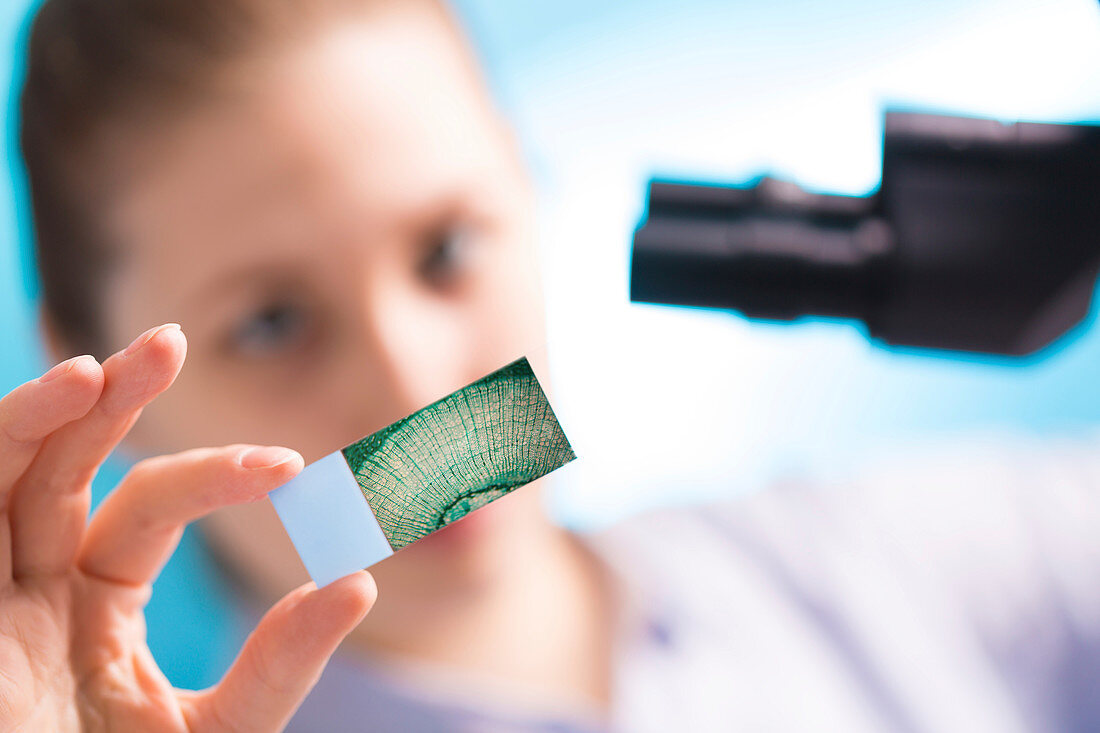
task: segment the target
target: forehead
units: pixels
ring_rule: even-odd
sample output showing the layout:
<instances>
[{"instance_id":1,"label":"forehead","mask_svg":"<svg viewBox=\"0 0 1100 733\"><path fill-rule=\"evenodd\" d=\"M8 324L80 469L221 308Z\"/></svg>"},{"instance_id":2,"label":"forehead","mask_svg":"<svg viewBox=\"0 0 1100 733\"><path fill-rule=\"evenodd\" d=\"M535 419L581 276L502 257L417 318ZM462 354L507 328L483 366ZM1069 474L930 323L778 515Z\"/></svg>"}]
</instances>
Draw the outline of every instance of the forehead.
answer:
<instances>
[{"instance_id":1,"label":"forehead","mask_svg":"<svg viewBox=\"0 0 1100 733\"><path fill-rule=\"evenodd\" d=\"M139 258L151 249L169 257L178 246L218 248L227 242L244 243L294 235L295 230L308 226L310 237L318 237L317 227L385 227L434 198L450 194L506 164L504 141L479 77L453 29L437 17L421 11L391 11L379 16L332 24L303 41L233 66L208 102L159 130L147 130L122 143L128 171L107 212L110 232Z\"/></svg>"}]
</instances>

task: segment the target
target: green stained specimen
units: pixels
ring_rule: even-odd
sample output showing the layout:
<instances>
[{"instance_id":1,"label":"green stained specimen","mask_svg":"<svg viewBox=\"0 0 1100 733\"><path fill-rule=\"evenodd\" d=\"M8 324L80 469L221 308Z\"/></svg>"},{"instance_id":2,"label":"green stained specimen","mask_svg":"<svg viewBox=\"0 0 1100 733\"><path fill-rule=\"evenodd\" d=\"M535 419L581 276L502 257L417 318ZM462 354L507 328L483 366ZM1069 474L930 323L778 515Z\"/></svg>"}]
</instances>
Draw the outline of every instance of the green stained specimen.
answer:
<instances>
[{"instance_id":1,"label":"green stained specimen","mask_svg":"<svg viewBox=\"0 0 1100 733\"><path fill-rule=\"evenodd\" d=\"M522 358L342 450L385 535L395 551L573 460L575 455L550 406L526 358Z\"/></svg>"}]
</instances>

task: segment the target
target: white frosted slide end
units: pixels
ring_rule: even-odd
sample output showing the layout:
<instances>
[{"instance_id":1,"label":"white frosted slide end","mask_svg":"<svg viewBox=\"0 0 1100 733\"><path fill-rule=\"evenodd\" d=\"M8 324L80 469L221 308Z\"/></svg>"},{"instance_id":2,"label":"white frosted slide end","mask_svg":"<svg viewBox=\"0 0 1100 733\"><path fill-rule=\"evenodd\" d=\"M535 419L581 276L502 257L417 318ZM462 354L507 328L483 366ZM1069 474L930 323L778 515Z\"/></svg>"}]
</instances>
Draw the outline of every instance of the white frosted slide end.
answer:
<instances>
[{"instance_id":1,"label":"white frosted slide end","mask_svg":"<svg viewBox=\"0 0 1100 733\"><path fill-rule=\"evenodd\" d=\"M285 528L316 586L321 587L355 571L365 568L394 554L342 453L338 450L307 466L292 480L271 492L269 496Z\"/></svg>"}]
</instances>

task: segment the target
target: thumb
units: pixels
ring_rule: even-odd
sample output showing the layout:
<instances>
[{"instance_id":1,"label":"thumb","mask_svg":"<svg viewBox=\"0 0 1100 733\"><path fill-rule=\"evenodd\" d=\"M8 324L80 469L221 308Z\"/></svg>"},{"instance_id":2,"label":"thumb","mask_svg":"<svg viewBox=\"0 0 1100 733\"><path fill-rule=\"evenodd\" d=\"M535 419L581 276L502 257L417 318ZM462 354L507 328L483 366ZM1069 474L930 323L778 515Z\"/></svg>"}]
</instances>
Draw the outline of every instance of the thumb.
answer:
<instances>
[{"instance_id":1,"label":"thumb","mask_svg":"<svg viewBox=\"0 0 1100 733\"><path fill-rule=\"evenodd\" d=\"M240 654L219 684L182 702L191 730L278 731L284 727L318 679L326 663L346 635L364 618L376 599L377 591L372 575L360 570L320 589L309 583L291 592L268 611L247 640Z\"/></svg>"}]
</instances>

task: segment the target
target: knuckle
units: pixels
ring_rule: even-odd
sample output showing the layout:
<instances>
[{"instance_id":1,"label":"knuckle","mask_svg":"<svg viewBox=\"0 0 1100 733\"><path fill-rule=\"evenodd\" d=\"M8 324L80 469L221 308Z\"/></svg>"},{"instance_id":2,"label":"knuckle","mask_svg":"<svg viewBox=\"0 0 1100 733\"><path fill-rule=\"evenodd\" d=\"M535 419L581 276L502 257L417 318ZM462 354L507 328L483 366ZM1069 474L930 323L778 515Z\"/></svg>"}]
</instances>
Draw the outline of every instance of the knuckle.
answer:
<instances>
[{"instance_id":1,"label":"knuckle","mask_svg":"<svg viewBox=\"0 0 1100 733\"><path fill-rule=\"evenodd\" d=\"M90 485L95 473L95 467L74 467L68 470L53 469L35 488L41 488L41 495L52 499L56 499L77 493Z\"/></svg>"},{"instance_id":2,"label":"knuckle","mask_svg":"<svg viewBox=\"0 0 1100 733\"><path fill-rule=\"evenodd\" d=\"M0 438L20 447L29 446L38 442L41 438L28 418L33 417L34 404L26 405L20 404L15 391L0 400Z\"/></svg>"},{"instance_id":3,"label":"knuckle","mask_svg":"<svg viewBox=\"0 0 1100 733\"><path fill-rule=\"evenodd\" d=\"M19 447L29 446L38 441L36 437L32 435L25 429L20 426L17 421L12 419L0 412L0 437L7 442Z\"/></svg>"},{"instance_id":4,"label":"knuckle","mask_svg":"<svg viewBox=\"0 0 1100 733\"><path fill-rule=\"evenodd\" d=\"M291 694L292 691L284 675L279 675L276 671L278 667L277 661L271 658L271 653L264 644L257 643L249 656L252 676L255 682L263 691L274 699L282 699Z\"/></svg>"},{"instance_id":5,"label":"knuckle","mask_svg":"<svg viewBox=\"0 0 1100 733\"><path fill-rule=\"evenodd\" d=\"M226 711L220 695L216 695L206 711L207 714L203 724L198 726L192 726L192 730L196 732L201 731L205 733L244 733L248 729L238 722L235 716Z\"/></svg>"}]
</instances>

